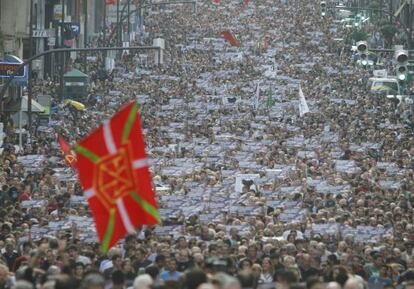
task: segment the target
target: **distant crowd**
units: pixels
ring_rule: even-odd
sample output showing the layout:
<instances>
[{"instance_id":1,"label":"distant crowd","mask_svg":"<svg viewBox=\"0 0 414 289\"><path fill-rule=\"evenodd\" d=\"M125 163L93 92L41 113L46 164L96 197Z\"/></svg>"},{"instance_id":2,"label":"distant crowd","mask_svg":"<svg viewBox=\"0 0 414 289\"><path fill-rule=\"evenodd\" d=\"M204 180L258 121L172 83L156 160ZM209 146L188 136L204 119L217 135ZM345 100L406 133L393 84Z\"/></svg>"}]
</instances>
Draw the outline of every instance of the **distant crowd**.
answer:
<instances>
[{"instance_id":1,"label":"distant crowd","mask_svg":"<svg viewBox=\"0 0 414 289\"><path fill-rule=\"evenodd\" d=\"M329 16L321 19L317 2L298 0L278 1L264 0L248 1L247 7L238 1L223 1L218 5L202 0L195 14L190 5L178 5L149 11L145 16L145 32L139 31L136 45L149 44L154 36L162 36L166 41L165 63L158 67L153 63L152 56L124 55L117 60L115 70L103 73L104 57L98 54L86 64L90 78L89 95L80 101L87 106L83 112L53 99L52 120L48 129L31 128L32 140L19 151L12 144L16 138L9 123L5 128L7 134L0 159L0 289L122 289L126 288L205 289L273 288L284 289L414 289L414 177L413 114L412 107L370 95L365 84L371 73L353 63L350 50L333 39L343 37L347 31ZM60 134L73 144L117 111L120 106L138 98L148 155L152 162L151 171L164 223L157 227L142 227L103 255L98 244L84 241L76 226L59 230L55 235L34 236L32 230L73 215L91 217L87 204L70 205L71 196L81 196L83 192L76 178L62 179L57 176L57 168L69 171L76 176L61 157L55 135ZM242 42L239 49L225 43L220 51L211 43L203 44L203 38L219 38L222 30L230 30ZM179 199L184 204L188 202L210 204L209 211L171 214ZM34 94L57 93L58 83L38 80ZM28 155L44 155L44 161L35 168L24 166L18 158ZM311 111L300 117L297 109L299 82ZM234 178L237 173L259 175L256 179L243 180L240 192L235 193ZM32 208L23 207L22 202L42 199L48 205ZM234 106L221 103L221 97L236 95ZM240 53L242 60L224 59L223 53ZM233 206L251 209L255 212L234 213ZM84 65L80 60L70 64L82 70ZM271 173L287 170L283 177L274 177ZM160 233L161 225L176 230ZM173 169L187 164L191 171ZM362 232L372 232L373 238L364 236ZM215 216L205 221L201 215ZM232 206L219 206L231 200ZM264 35L268 40L268 46L263 45Z\"/></svg>"}]
</instances>

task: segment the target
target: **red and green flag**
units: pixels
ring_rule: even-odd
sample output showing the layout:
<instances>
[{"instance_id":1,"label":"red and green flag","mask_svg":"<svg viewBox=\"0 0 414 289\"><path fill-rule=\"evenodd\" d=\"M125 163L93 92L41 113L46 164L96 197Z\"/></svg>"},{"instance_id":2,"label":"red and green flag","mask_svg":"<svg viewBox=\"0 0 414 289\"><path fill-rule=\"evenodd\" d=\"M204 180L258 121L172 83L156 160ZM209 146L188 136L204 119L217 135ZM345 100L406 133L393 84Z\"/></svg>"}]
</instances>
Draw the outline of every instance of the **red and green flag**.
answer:
<instances>
[{"instance_id":1,"label":"red and green flag","mask_svg":"<svg viewBox=\"0 0 414 289\"><path fill-rule=\"evenodd\" d=\"M63 156L66 163L68 165L74 168L76 164L76 158L75 154L70 146L65 140L62 135L58 135L58 141L61 149L62 155Z\"/></svg>"},{"instance_id":2,"label":"red and green flag","mask_svg":"<svg viewBox=\"0 0 414 289\"><path fill-rule=\"evenodd\" d=\"M240 45L240 43L233 34L229 31L224 31L220 33L226 41L230 43L231 46L239 47Z\"/></svg>"},{"instance_id":3,"label":"red and green flag","mask_svg":"<svg viewBox=\"0 0 414 289\"><path fill-rule=\"evenodd\" d=\"M136 228L142 225L153 225L161 222L150 177L148 160L146 156L143 136L138 111L138 106L136 102L132 102L124 107L116 114L75 146L76 155L78 160L77 165L80 181L92 212L101 246L102 252L106 252L127 234L135 232Z\"/></svg>"}]
</instances>

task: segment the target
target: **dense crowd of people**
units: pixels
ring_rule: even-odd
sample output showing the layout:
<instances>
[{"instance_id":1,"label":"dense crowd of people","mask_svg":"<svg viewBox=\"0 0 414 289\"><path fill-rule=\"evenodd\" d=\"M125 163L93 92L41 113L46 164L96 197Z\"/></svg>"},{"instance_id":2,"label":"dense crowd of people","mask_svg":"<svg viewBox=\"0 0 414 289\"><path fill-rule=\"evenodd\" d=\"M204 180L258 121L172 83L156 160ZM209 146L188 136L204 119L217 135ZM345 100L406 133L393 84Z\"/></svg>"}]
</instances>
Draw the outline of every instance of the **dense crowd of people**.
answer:
<instances>
[{"instance_id":1,"label":"dense crowd of people","mask_svg":"<svg viewBox=\"0 0 414 289\"><path fill-rule=\"evenodd\" d=\"M12 145L14 138L8 125L1 159L0 226L0 289L70 289L172 288L201 289L273 288L284 289L376 289L411 288L414 284L414 197L412 108L404 104L396 105L384 96L371 95L365 84L371 72L354 64L350 49L337 40L347 32L329 16L321 17L316 2L296 0L276 1L269 0L243 1L223 1L217 6L206 0L197 2L197 11L185 4L152 9L145 18L145 32L140 32L136 45L151 44L154 37L164 37L166 45L163 65L155 66L151 54L123 55L110 75L102 73L103 57L97 54L87 62L90 79L89 96L82 101L88 109L80 111L54 100L50 125L33 127L32 140L19 151ZM64 162L55 135L60 134L73 144L115 113L119 107L134 99L138 100L158 203L163 222L158 226L141 228L104 254L100 252L90 213L75 172ZM38 81L34 94L57 93L58 83ZM235 49L221 39L220 32L230 30L241 41L241 47ZM310 106L310 112L304 115L299 114L299 88ZM85 68L83 61L74 61L73 67Z\"/></svg>"}]
</instances>

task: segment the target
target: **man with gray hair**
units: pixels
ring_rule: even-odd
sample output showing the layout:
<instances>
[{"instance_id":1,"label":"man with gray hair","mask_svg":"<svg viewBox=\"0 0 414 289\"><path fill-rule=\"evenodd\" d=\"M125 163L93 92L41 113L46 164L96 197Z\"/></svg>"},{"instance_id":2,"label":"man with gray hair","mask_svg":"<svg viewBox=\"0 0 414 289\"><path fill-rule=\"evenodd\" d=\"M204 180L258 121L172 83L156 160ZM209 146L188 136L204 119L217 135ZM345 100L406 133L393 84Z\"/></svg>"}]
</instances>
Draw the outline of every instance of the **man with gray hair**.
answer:
<instances>
[{"instance_id":1,"label":"man with gray hair","mask_svg":"<svg viewBox=\"0 0 414 289\"><path fill-rule=\"evenodd\" d=\"M213 278L212 282L217 288L222 289L241 289L241 286L239 281L235 278L227 274L223 273L217 273Z\"/></svg>"},{"instance_id":2,"label":"man with gray hair","mask_svg":"<svg viewBox=\"0 0 414 289\"><path fill-rule=\"evenodd\" d=\"M149 289L153 283L153 281L152 277L148 274L142 274L144 275L140 275L135 278L133 285L134 286L130 288L137 289Z\"/></svg>"},{"instance_id":3,"label":"man with gray hair","mask_svg":"<svg viewBox=\"0 0 414 289\"><path fill-rule=\"evenodd\" d=\"M104 289L105 287L105 280L102 275L95 273L93 273L86 276L81 283L80 289Z\"/></svg>"},{"instance_id":4,"label":"man with gray hair","mask_svg":"<svg viewBox=\"0 0 414 289\"><path fill-rule=\"evenodd\" d=\"M365 288L364 283L362 280L357 278L353 277L347 280L345 284L344 289L363 289Z\"/></svg>"},{"instance_id":5,"label":"man with gray hair","mask_svg":"<svg viewBox=\"0 0 414 289\"><path fill-rule=\"evenodd\" d=\"M33 285L29 282L24 280L20 280L15 283L15 285L11 288L14 289L33 289Z\"/></svg>"}]
</instances>

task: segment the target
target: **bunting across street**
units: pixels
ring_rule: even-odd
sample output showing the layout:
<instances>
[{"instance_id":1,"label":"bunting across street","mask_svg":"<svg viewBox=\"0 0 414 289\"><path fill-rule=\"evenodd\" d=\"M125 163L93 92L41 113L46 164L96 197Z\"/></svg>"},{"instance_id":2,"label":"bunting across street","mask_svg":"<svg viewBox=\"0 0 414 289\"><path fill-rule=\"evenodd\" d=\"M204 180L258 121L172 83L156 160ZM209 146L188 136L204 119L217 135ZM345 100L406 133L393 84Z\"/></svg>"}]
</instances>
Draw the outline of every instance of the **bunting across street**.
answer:
<instances>
[{"instance_id":1,"label":"bunting across street","mask_svg":"<svg viewBox=\"0 0 414 289\"><path fill-rule=\"evenodd\" d=\"M136 228L142 225L153 225L159 223L160 219L149 172L141 126L138 114L138 107L136 102L132 102L123 108L116 114L88 136L79 142L75 147L78 160L78 167L79 177L94 218L99 239L101 243L101 248L104 253L118 242L117 241L129 233L135 232Z\"/></svg>"}]
</instances>

